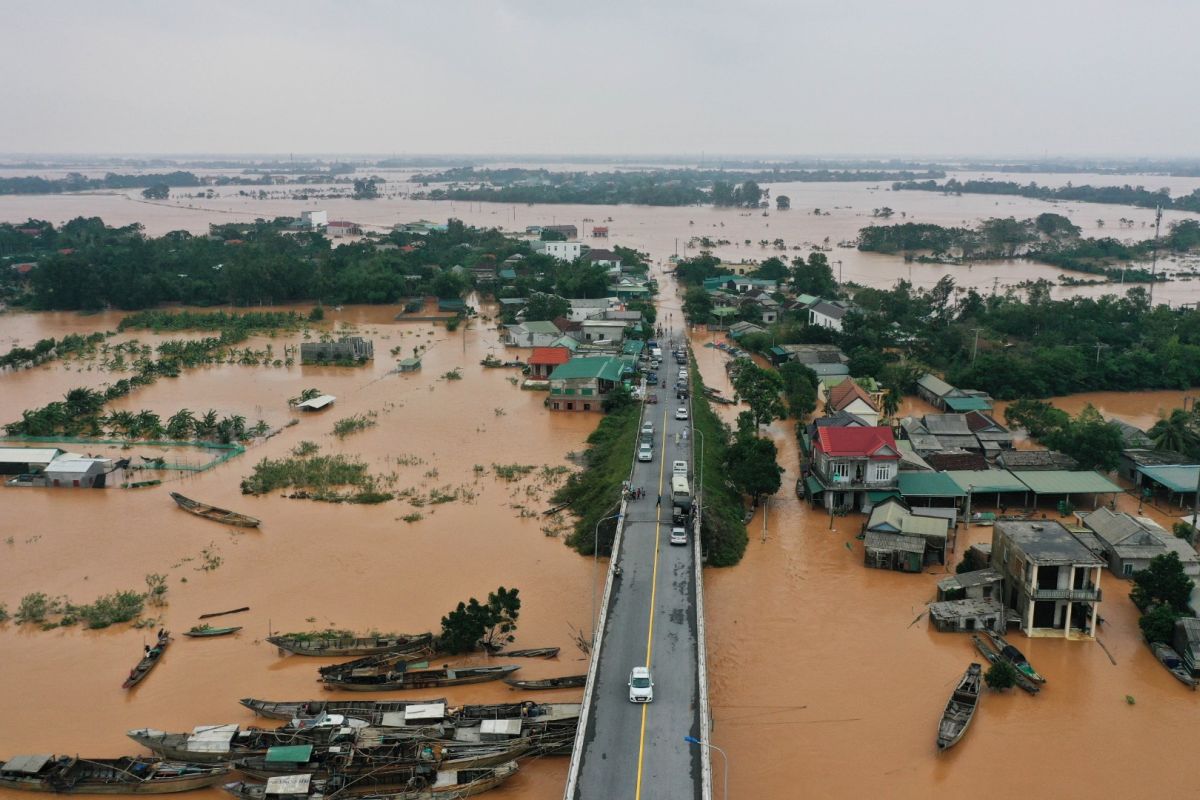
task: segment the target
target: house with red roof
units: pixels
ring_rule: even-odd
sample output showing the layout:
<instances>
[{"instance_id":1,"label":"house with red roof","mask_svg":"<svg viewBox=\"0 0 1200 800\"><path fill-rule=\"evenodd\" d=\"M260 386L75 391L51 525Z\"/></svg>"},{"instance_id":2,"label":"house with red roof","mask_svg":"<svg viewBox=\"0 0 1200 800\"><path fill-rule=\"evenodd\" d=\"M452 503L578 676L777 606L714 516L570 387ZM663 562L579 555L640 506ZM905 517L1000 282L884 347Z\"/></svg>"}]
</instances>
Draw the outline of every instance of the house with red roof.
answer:
<instances>
[{"instance_id":1,"label":"house with red roof","mask_svg":"<svg viewBox=\"0 0 1200 800\"><path fill-rule=\"evenodd\" d=\"M872 426L877 425L879 418L879 410L872 396L856 382L852 377L839 383L830 389L826 405L826 411L830 414L845 411L855 415L866 421Z\"/></svg>"},{"instance_id":2,"label":"house with red roof","mask_svg":"<svg viewBox=\"0 0 1200 800\"><path fill-rule=\"evenodd\" d=\"M572 354L567 347L534 347L528 361L530 368L530 378L537 379L547 379L557 366L564 364L570 360Z\"/></svg>"},{"instance_id":3,"label":"house with red roof","mask_svg":"<svg viewBox=\"0 0 1200 800\"><path fill-rule=\"evenodd\" d=\"M817 428L811 457L806 465L808 474L805 479L806 495L814 502L820 501L828 509L841 508L868 511L878 502L890 495L897 487L900 455L892 430L887 427L831 427Z\"/></svg>"}]
</instances>

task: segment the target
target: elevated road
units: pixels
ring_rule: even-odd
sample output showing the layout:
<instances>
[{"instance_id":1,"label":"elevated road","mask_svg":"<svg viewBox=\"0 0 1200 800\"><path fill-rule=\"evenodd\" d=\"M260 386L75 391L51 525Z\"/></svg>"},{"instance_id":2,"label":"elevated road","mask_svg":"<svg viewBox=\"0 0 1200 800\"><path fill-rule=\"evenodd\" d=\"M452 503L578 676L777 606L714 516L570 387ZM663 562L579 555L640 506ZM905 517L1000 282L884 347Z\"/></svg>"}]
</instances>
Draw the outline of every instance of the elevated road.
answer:
<instances>
[{"instance_id":1,"label":"elevated road","mask_svg":"<svg viewBox=\"0 0 1200 800\"><path fill-rule=\"evenodd\" d=\"M670 354L671 342L663 340L664 362L660 370L659 403L644 405L643 420L654 424L656 454L652 462L635 462L630 486L644 489L644 498L627 501L619 547L610 564L610 589L594 668L589 676L587 718L574 752L565 800L613 800L617 798L695 798L703 800L702 774L708 754L683 740L686 735L702 738L698 635L697 624L696 545L689 525L687 546L669 544L672 522L671 463L679 459L689 464L689 483L694 494L690 402L676 400L675 382L678 368ZM629 701L627 684L632 667L648 665L654 680L653 703L635 704ZM688 420L675 419L681 405L689 410ZM681 337L677 346L687 347Z\"/></svg>"}]
</instances>

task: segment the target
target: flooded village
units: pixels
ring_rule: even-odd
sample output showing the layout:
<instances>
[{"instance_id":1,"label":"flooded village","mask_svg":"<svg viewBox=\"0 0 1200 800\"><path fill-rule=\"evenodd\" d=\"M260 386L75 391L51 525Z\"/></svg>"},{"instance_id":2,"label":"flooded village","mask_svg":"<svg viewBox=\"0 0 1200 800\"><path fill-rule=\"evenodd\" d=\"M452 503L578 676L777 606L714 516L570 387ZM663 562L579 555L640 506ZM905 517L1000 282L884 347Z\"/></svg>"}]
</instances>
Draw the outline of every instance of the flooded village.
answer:
<instances>
[{"instance_id":1,"label":"flooded village","mask_svg":"<svg viewBox=\"0 0 1200 800\"><path fill-rule=\"evenodd\" d=\"M238 701L446 702L415 719L473 732L472 713L516 722L443 757L506 765L496 754L512 752L516 774L483 765L471 776L494 797L548 798L562 796L582 689L518 690L493 677L536 682L587 674L594 593L605 583L591 559L565 545L576 523L555 494L576 472L611 392L673 411L682 385L669 354L656 364L651 343L673 329L689 343L697 393L734 431L750 405L737 391L739 370L807 376L812 408L797 420L788 406L761 425L782 469L777 490L746 506L746 547L736 565L704 568L711 743L726 751L733 793L786 797L799 780L816 797L875 791L908 798L935 792L1092 794L1182 790L1197 643L1191 622L1172 620L1167 642L1182 662L1173 675L1145 642L1131 576L1168 552L1195 578L1200 561L1175 526L1188 521L1200 465L1150 432L1190 401L1187 390L1074 393L1048 402L1076 418L1089 405L1120 430L1119 461L1105 470L1048 448L1006 412L1019 402L919 369L901 391L839 329L900 278L926 291L947 275L965 292L1005 294L984 268L935 266L819 244L851 235L799 210L750 217L733 209L471 204L395 197L336 209L366 232L349 242L383 251L444 234L447 219L502 229L523 257L475 261L462 269L462 296L419 295L397 303L222 307L230 315L259 311L281 316L179 369L106 398L107 391L178 345L222 333L212 317L189 329L112 308L86 313L8 307L0 317L0 351L103 333L98 341L13 362L0 376L4 422L15 422L83 387L106 397L100 430L33 436L10 432L0 451L5 469L0 640L10 722L0 734L0 752L96 757L212 755L298 759L332 746L329 730L261 735L239 752L240 730L289 724L299 710L264 718ZM359 666L358 681L383 693L349 691L354 675L316 672L366 651L322 658L288 655L276 645L290 631L306 646L327 629L350 635L435 633L456 604L504 586L521 591L516 639L497 650L428 659L420 641L383 643L393 662ZM149 204L130 194L0 197L14 229L32 218L64 223L87 201L110 227L139 221L149 237L187 228L237 249L235 225L299 213L303 200L175 199ZM500 290L529 276L534 255L605 274L604 291L528 312L537 299ZM370 485L253 485L305 449L367 466ZM940 756L936 744L946 703L973 661L986 672L993 661L1012 665L1014 689L996 690L977 678L975 703ZM803 250L782 277L762 277L772 249L684 248L698 220L746 241L779 232ZM181 409L200 419L211 409L217 422L239 418L242 432L197 448L165 432ZM144 598L135 619L90 630L85 605L123 592ZM910 218L932 203L945 218L991 212L966 197L915 197ZM874 197L864 186L805 184L792 194L844 192L848 222ZM401 755L403 737L369 741L347 734L365 752L384 746L407 782L424 755ZM1141 742L1139 771L1098 756L1119 742ZM378 712L356 706L376 733L401 722L403 707ZM1156 286L1158 303L1190 303L1188 281ZM542 750L497 744L555 730ZM894 334L888 364L919 365ZM162 432L141 432L121 414L154 416ZM154 744L162 732L191 734L175 751ZM814 273L833 279L822 296L801 289ZM876 278L836 277L841 257ZM985 329L979 351L993 355L1004 334ZM505 656L526 648L558 648L551 659ZM383 502L316 502L349 499L367 492L389 495ZM251 781L289 773L244 765ZM1081 294L1120 293L1122 286L1080 287ZM1091 764L1085 774L1063 773L1062 763ZM1022 263L1006 281L1046 268ZM244 778L199 775L208 786ZM207 311L165 304L165 315ZM158 654L160 629L174 639ZM630 251L646 264L621 263Z\"/></svg>"}]
</instances>

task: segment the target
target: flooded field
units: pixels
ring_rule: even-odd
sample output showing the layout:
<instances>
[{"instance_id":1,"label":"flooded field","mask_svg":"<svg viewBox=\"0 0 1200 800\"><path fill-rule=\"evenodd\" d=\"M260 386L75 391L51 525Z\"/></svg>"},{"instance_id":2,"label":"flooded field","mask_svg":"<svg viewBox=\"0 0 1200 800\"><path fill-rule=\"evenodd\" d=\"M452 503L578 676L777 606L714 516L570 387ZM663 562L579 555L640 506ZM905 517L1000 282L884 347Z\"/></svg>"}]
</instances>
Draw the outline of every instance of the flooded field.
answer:
<instances>
[{"instance_id":1,"label":"flooded field","mask_svg":"<svg viewBox=\"0 0 1200 800\"><path fill-rule=\"evenodd\" d=\"M0 624L0 676L9 722L0 728L0 754L46 751L107 757L139 752L123 732L144 725L173 731L213 722L256 723L236 702L240 698L299 699L328 695L315 680L319 660L280 656L262 637L275 632L325 627L410 632L438 629L440 616L470 596L483 597L500 585L520 588L523 601L517 646L562 646L556 661L522 660L520 676L534 678L581 672L586 662L571 641L570 629L588 625L592 563L542 531L550 486L562 478L532 475L509 484L495 475L494 463L564 467L597 422L595 415L547 414L540 393L523 392L509 382L513 370L485 370L477 364L498 342L493 326L479 320L453 333L426 323L393 323L394 308L349 308L330 312L326 328L345 321L376 342L376 360L366 368L210 366L156 382L113 404L113 408L150 409L165 416L183 407L237 413L278 426L295 417L300 423L211 471L140 490L0 489L0 599L12 613L23 594L38 591L82 602L122 589L144 590L146 573L166 573L169 589L161 620L178 638L146 683L127 693L119 685L154 632L121 625L100 632ZM379 474L395 473L395 488L460 495L455 501L418 507L403 498L376 506L337 505L271 496L243 496L237 486L260 458L280 458L303 439L317 442L323 451L359 455ZM0 406L6 421L76 385L99 385L113 374L65 372L60 361L33 370L0 376ZM115 328L120 316L0 315L0 340ZM535 760L494 797L549 798L561 795L566 759ZM262 518L261 530L240 531L187 515L168 498L171 490ZM203 614L241 606L252 611L223 619L246 628L233 639L195 640L179 636ZM503 702L514 695L499 683L422 693L462 702ZM338 397L327 411L302 415L287 408L286 400L311 386ZM401 345L406 357L415 343L427 344L420 373L395 375L389 349ZM335 419L375 411L377 426L339 441L330 433ZM541 693L545 700L576 700L579 690ZM299 333L274 338L275 349L299 341ZM158 455L156 448L134 446L123 455ZM221 561L207 571L206 551ZM441 377L461 367L461 381Z\"/></svg>"},{"instance_id":2,"label":"flooded field","mask_svg":"<svg viewBox=\"0 0 1200 800\"><path fill-rule=\"evenodd\" d=\"M840 278L873 287L890 287L900 278L925 287L950 274L960 286L1002 292L1027 280L1046 279L1056 283L1063 270L1025 261L982 263L966 266L903 263L903 257L861 252L837 243L853 240L863 226L911 221L964 226L992 216L1026 218L1048 211L1065 214L1088 235L1140 240L1153 236L1154 210L1074 202L1055 203L1010 196L973 195L951 196L919 191L892 192L889 183L768 183L772 198L782 194L791 197L792 211L749 211L730 208L558 205L520 205L418 201L405 196L421 187L406 181L412 170L376 170L387 182L379 200L327 199L259 199L237 195L248 187L216 187L214 199L176 197L160 203L143 200L138 191L28 197L0 196L0 221L23 221L30 217L62 222L77 216L99 216L112 226L140 222L153 236L180 229L202 234L210 222L251 221L257 217L298 216L302 210L327 209L330 219L351 219L369 230L385 230L399 222L460 218L469 224L519 230L534 224L574 224L586 235L593 223L609 226L611 238L594 243L636 247L663 261L672 254L696 254L686 246L693 236L730 242L713 248L715 253L731 261L806 254L813 245L831 248L828 256ZM1200 187L1200 179L1129 175L1088 176L1093 184L1169 185L1176 195ZM1200 280L1177 280L1156 287L1156 299L1176 305L1200 301ZM1055 286L1055 297L1124 292L1121 285ZM1054 185L1065 181L1064 175L992 174L993 179ZM887 205L896 213L889 221L872 217L873 210ZM1164 213L1164 224L1193 215L1170 210ZM759 245L783 238L787 251ZM1164 256L1159 269L1180 267ZM960 173L958 178L980 177L975 173ZM1121 219L1132 220L1132 226L1122 226Z\"/></svg>"}]
</instances>

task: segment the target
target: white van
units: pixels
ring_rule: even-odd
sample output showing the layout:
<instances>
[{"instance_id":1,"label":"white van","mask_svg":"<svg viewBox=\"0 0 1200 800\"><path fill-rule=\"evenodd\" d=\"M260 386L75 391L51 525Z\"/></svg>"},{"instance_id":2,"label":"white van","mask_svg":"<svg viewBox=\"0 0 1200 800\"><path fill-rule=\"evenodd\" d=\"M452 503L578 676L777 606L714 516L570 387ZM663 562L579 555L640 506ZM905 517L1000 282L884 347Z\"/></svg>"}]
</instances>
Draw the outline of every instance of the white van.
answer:
<instances>
[{"instance_id":1,"label":"white van","mask_svg":"<svg viewBox=\"0 0 1200 800\"><path fill-rule=\"evenodd\" d=\"M690 509L691 505L691 497L689 484L686 476L676 474L672 476L671 483L671 494L673 505L685 510Z\"/></svg>"},{"instance_id":2,"label":"white van","mask_svg":"<svg viewBox=\"0 0 1200 800\"><path fill-rule=\"evenodd\" d=\"M682 460L674 460L672 466L672 476L680 475L686 478L689 471L687 462Z\"/></svg>"}]
</instances>

